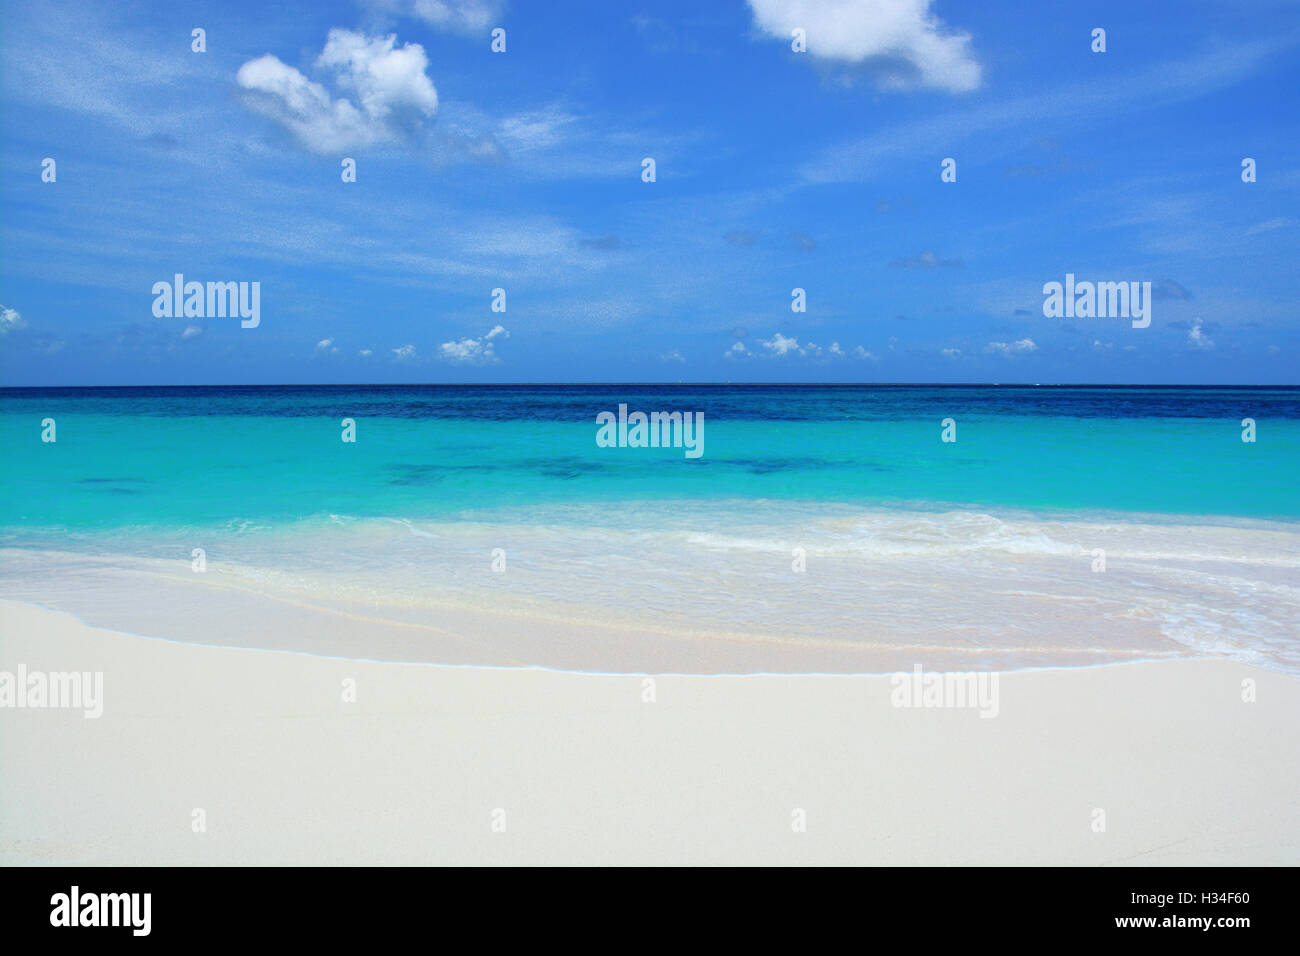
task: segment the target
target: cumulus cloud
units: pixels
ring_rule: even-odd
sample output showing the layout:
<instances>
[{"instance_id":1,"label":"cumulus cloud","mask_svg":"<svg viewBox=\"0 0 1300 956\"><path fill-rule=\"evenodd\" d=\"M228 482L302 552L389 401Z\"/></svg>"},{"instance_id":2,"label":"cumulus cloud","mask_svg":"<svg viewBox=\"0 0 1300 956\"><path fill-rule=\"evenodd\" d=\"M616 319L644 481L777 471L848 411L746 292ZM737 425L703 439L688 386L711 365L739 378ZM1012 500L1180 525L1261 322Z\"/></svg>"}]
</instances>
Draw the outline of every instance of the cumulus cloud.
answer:
<instances>
[{"instance_id":1,"label":"cumulus cloud","mask_svg":"<svg viewBox=\"0 0 1300 956\"><path fill-rule=\"evenodd\" d=\"M11 331L26 327L26 322L18 311L12 308L6 306L0 305L0 335L8 334Z\"/></svg>"},{"instance_id":2,"label":"cumulus cloud","mask_svg":"<svg viewBox=\"0 0 1300 956\"><path fill-rule=\"evenodd\" d=\"M811 341L801 344L796 337L789 337L777 332L769 339L758 339L768 357L783 357L792 355L812 359L836 359L848 357L850 353L843 349L837 341L833 341L826 347ZM747 353L742 343L736 342L728 354L737 357L755 353ZM860 345L853 349L852 355L857 358L875 358Z\"/></svg>"},{"instance_id":3,"label":"cumulus cloud","mask_svg":"<svg viewBox=\"0 0 1300 956\"><path fill-rule=\"evenodd\" d=\"M338 348L334 346L334 339L331 337L319 341L316 345L314 352L317 354L335 354L339 352Z\"/></svg>"},{"instance_id":4,"label":"cumulus cloud","mask_svg":"<svg viewBox=\"0 0 1300 956\"><path fill-rule=\"evenodd\" d=\"M783 356L793 352L797 353L801 351L797 338L785 336L778 332L770 339L760 339L759 343L772 354L776 356Z\"/></svg>"},{"instance_id":5,"label":"cumulus cloud","mask_svg":"<svg viewBox=\"0 0 1300 956\"><path fill-rule=\"evenodd\" d=\"M181 337L181 341L188 341L201 336L206 332L206 327L199 325L188 325L183 331Z\"/></svg>"},{"instance_id":6,"label":"cumulus cloud","mask_svg":"<svg viewBox=\"0 0 1300 956\"><path fill-rule=\"evenodd\" d=\"M391 350L397 360L400 361L412 360L416 357L417 351L415 346L411 344L405 344Z\"/></svg>"},{"instance_id":7,"label":"cumulus cloud","mask_svg":"<svg viewBox=\"0 0 1300 956\"><path fill-rule=\"evenodd\" d=\"M894 87L923 86L964 93L981 85L981 67L971 54L969 34L949 30L930 10L931 0L748 0L757 29L789 45L794 29L804 30L808 54L825 61L879 66L882 85Z\"/></svg>"},{"instance_id":8,"label":"cumulus cloud","mask_svg":"<svg viewBox=\"0 0 1300 956\"><path fill-rule=\"evenodd\" d=\"M444 360L464 364L491 364L500 361L494 350L494 340L498 338L509 338L509 333L502 325L496 325L490 331L480 338L464 338L443 343L439 347L439 357Z\"/></svg>"},{"instance_id":9,"label":"cumulus cloud","mask_svg":"<svg viewBox=\"0 0 1300 956\"><path fill-rule=\"evenodd\" d=\"M333 76L337 94L270 54L244 63L235 77L250 107L281 124L310 151L325 154L405 140L438 111L437 91L426 73L429 62L421 45L409 43L397 48L395 36L374 37L338 28L331 30L315 67Z\"/></svg>"},{"instance_id":10,"label":"cumulus cloud","mask_svg":"<svg viewBox=\"0 0 1300 956\"><path fill-rule=\"evenodd\" d=\"M1001 342L990 342L985 348L985 352L999 354L1006 356L1022 353L1031 353L1037 351L1037 347L1032 339L1026 338L1011 343Z\"/></svg>"}]
</instances>

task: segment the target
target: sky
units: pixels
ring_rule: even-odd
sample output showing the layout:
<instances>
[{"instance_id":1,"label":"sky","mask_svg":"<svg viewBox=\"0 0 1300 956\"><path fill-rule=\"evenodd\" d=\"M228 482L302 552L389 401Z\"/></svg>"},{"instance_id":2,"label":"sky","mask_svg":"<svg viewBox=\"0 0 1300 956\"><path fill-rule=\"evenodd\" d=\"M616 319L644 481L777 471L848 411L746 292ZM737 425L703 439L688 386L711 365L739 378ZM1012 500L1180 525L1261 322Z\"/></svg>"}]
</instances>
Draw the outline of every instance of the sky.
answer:
<instances>
[{"instance_id":1,"label":"sky","mask_svg":"<svg viewBox=\"0 0 1300 956\"><path fill-rule=\"evenodd\" d=\"M283 3L5 2L0 18L0 385L568 382L934 382L1300 384L1300 8L1293 1L1042 4L911 0L714 0L697 2L394 0ZM1151 282L1151 325L1135 329L1127 317L1047 317L1044 284L1077 281ZM158 315L154 287L180 273L186 281L259 283L259 324L216 315Z\"/></svg>"}]
</instances>

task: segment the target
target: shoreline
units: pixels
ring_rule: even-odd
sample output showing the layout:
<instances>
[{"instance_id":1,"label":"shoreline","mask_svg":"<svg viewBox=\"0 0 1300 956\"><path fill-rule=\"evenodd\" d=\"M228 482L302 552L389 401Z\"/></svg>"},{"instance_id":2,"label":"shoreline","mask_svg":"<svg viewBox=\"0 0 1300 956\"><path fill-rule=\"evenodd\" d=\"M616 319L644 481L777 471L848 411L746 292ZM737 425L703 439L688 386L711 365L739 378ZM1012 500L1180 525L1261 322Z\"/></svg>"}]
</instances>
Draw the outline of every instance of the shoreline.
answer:
<instances>
[{"instance_id":1,"label":"shoreline","mask_svg":"<svg viewBox=\"0 0 1300 956\"><path fill-rule=\"evenodd\" d=\"M1197 657L1196 651L1163 636L1117 638L1108 646L1041 644L1006 646L970 643L937 627L880 633L819 638L758 629L726 630L634 616L603 615L577 605L540 601L484 601L496 595L463 593L409 607L330 596L214 570L195 576L184 562L153 560L135 562L82 556L77 573L48 576L21 572L0 588L0 599L72 615L84 624L128 635L206 646L299 652L335 659L476 666L537 667L565 672L600 674L793 674L816 673L886 675L909 669L919 660L932 669L997 671Z\"/></svg>"},{"instance_id":2,"label":"shoreline","mask_svg":"<svg viewBox=\"0 0 1300 956\"><path fill-rule=\"evenodd\" d=\"M810 508L795 513L748 501L733 510L623 507L597 521L564 505L524 516L508 508L477 521L335 520L217 529L122 529L121 535L0 547L0 597L74 613L93 626L196 643L306 650L337 657L487 665L533 665L597 673L896 673L919 659L943 669L1003 670L1215 655L1300 675L1299 525L1161 525L963 512L928 513Z\"/></svg>"},{"instance_id":3,"label":"shoreline","mask_svg":"<svg viewBox=\"0 0 1300 956\"><path fill-rule=\"evenodd\" d=\"M909 670L887 669L868 671L778 671L748 670L728 671L598 670L575 667L562 667L536 663L460 663L418 659L390 659L351 654L327 654L307 649L218 643L138 633L107 626L92 624L73 612L45 605L37 601L22 601L0 596L0 608L8 604L69 618L81 627L116 635L127 639L195 647L302 656L319 660L490 671L520 671L596 677L708 677L729 678L764 677L887 678ZM991 672L1006 674L1064 671L1161 662L1171 660L1194 661L1228 660L1189 652L1086 663L1029 665L995 668ZM949 647L912 646L903 650L957 650ZM584 628L590 625L556 618L550 622ZM504 616L518 618L527 616L516 612L491 612Z\"/></svg>"},{"instance_id":4,"label":"shoreline","mask_svg":"<svg viewBox=\"0 0 1300 956\"><path fill-rule=\"evenodd\" d=\"M0 709L0 760L13 784L0 791L0 864L579 864L583 863L1293 865L1300 861L1300 822L1295 815L1300 678L1222 660L1187 659L1001 673L999 715L985 720L973 709L892 707L887 675L598 675L533 668L401 664L143 638L94 628L60 613L4 600L0 605L0 666L104 672L103 716L92 720L70 711ZM1254 680L1258 699L1242 701L1242 680ZM354 681L355 702L341 699L344 680ZM1106 813L1105 831L1093 831L1096 810ZM194 810L203 810L204 832L194 831Z\"/></svg>"}]
</instances>

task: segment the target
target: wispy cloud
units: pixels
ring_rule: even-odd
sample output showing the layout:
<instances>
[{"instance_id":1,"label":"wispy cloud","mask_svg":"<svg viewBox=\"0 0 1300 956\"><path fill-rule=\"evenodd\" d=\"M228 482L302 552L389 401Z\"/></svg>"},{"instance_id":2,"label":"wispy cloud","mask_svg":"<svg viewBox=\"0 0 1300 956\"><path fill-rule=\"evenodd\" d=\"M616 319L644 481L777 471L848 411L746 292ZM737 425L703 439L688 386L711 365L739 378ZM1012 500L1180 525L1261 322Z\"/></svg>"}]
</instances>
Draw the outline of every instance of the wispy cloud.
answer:
<instances>
[{"instance_id":1,"label":"wispy cloud","mask_svg":"<svg viewBox=\"0 0 1300 956\"><path fill-rule=\"evenodd\" d=\"M890 266L900 268L959 268L963 266L963 261L957 258L951 259L945 259L938 256L931 250L925 250L918 255L893 261Z\"/></svg>"},{"instance_id":2,"label":"wispy cloud","mask_svg":"<svg viewBox=\"0 0 1300 956\"><path fill-rule=\"evenodd\" d=\"M499 24L506 4L501 0L362 0L363 5L376 13L415 19L437 29L468 35L480 34Z\"/></svg>"},{"instance_id":3,"label":"wispy cloud","mask_svg":"<svg viewBox=\"0 0 1300 956\"><path fill-rule=\"evenodd\" d=\"M1276 217L1253 225L1248 228L1244 234L1248 236L1261 234L1288 227L1295 224L1295 220L1285 217Z\"/></svg>"},{"instance_id":4,"label":"wispy cloud","mask_svg":"<svg viewBox=\"0 0 1300 956\"><path fill-rule=\"evenodd\" d=\"M1239 82L1275 55L1298 44L1300 37L1294 30L1263 41L1219 44L1207 52L1150 67L1140 73L1099 80L1091 80L1026 96L992 102L888 128L874 134L829 147L801 167L801 178L808 183L863 181L879 172L881 164L899 157L932 154L938 142L948 151L977 135L1024 127L1040 134L1044 122L1068 119L1074 128L1110 116L1123 107L1152 108L1197 97ZM1006 140L981 154L986 158L1013 147Z\"/></svg>"}]
</instances>

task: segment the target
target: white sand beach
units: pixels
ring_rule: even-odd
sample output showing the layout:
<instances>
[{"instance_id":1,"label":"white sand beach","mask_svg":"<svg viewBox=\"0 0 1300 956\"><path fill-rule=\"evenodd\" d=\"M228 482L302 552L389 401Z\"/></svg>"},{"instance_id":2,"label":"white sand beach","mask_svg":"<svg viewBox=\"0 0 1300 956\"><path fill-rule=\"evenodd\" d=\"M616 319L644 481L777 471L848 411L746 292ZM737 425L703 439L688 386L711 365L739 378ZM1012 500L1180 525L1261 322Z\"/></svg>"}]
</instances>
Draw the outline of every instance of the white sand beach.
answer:
<instances>
[{"instance_id":1,"label":"white sand beach","mask_svg":"<svg viewBox=\"0 0 1300 956\"><path fill-rule=\"evenodd\" d=\"M0 603L0 671L103 671L103 716L89 719L74 709L0 708L0 864L136 864L1295 864L1300 862L1300 678L1222 660L1176 659L1000 674L998 716L985 720L976 709L893 707L889 676L816 675L672 676L603 675L525 668L370 662L289 652L178 643L89 627L69 615L6 600ZM526 642L530 623L520 619L513 641ZM344 701L344 681L355 681L356 702ZM1255 701L1242 701L1245 680L1254 681Z\"/></svg>"}]
</instances>

